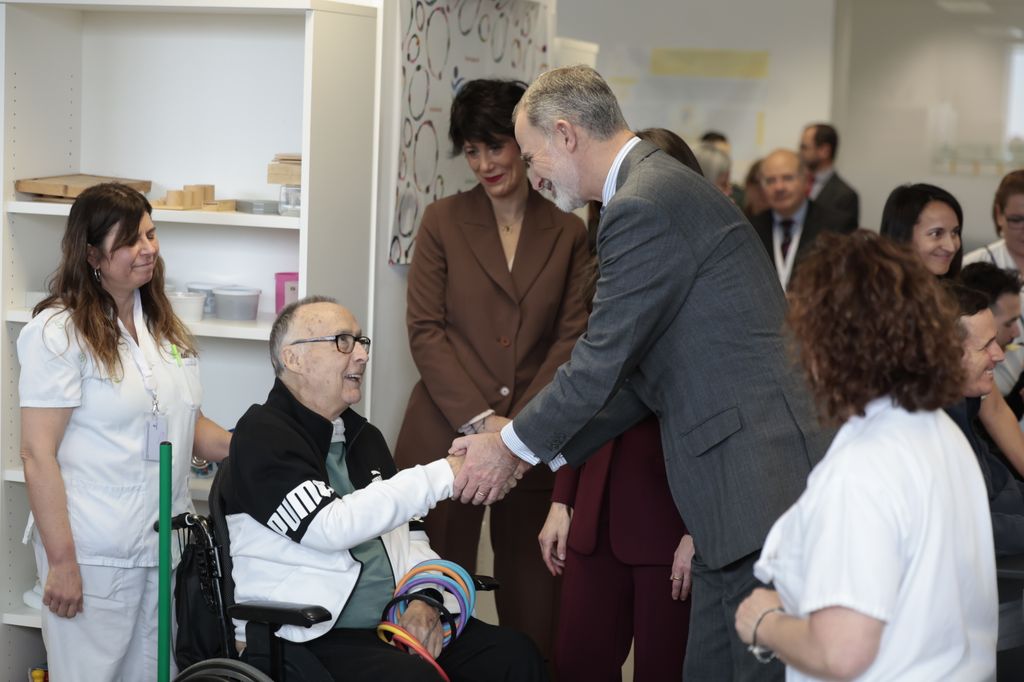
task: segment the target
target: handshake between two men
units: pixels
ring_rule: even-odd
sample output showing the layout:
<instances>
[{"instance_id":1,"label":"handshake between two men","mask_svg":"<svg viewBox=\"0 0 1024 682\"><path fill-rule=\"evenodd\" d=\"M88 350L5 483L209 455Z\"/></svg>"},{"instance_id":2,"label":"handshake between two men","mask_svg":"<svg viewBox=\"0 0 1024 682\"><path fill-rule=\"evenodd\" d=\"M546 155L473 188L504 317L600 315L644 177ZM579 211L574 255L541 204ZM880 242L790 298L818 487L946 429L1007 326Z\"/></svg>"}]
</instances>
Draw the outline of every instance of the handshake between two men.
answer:
<instances>
[{"instance_id":1,"label":"handshake between two men","mask_svg":"<svg viewBox=\"0 0 1024 682\"><path fill-rule=\"evenodd\" d=\"M491 414L483 422L481 430L476 433L456 438L450 447L448 460L455 474L452 499L475 505L489 505L502 499L514 487L532 465L512 453L501 438L500 429L512 420Z\"/></svg>"}]
</instances>

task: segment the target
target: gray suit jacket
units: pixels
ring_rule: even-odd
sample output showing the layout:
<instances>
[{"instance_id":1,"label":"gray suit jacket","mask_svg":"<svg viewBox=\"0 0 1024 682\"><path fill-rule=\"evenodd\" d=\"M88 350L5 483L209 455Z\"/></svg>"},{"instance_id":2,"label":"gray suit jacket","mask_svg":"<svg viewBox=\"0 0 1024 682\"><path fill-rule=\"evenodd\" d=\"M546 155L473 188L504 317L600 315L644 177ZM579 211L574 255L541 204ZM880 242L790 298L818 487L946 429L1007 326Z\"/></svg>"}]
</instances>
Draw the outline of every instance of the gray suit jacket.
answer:
<instances>
[{"instance_id":1,"label":"gray suit jacket","mask_svg":"<svg viewBox=\"0 0 1024 682\"><path fill-rule=\"evenodd\" d=\"M859 198L857 192L842 179L836 172L831 177L814 200L818 205L829 208L844 215L846 219L839 231L849 233L859 228Z\"/></svg>"},{"instance_id":2,"label":"gray suit jacket","mask_svg":"<svg viewBox=\"0 0 1024 682\"><path fill-rule=\"evenodd\" d=\"M773 269L756 234L738 209L715 187L647 142L641 142L628 153L619 173L617 192L605 208L597 236L600 277L587 332L576 344L570 360L514 420L515 433L545 462L561 452L573 466L579 466L595 449L653 411L659 417L669 483L677 506L706 565L717 569L760 548L772 523L802 493L809 470L822 457L831 437L818 427L804 384L796 376L783 343L784 297Z\"/></svg>"}]
</instances>

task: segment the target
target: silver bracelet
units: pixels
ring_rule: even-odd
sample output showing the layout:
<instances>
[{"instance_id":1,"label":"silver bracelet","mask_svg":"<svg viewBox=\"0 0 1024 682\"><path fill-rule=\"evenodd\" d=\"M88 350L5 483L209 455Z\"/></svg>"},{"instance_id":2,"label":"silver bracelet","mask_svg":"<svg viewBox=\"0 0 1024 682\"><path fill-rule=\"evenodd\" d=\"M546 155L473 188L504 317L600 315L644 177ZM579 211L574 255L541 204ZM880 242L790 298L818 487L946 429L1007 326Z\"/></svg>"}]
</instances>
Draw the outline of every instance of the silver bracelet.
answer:
<instances>
[{"instance_id":1,"label":"silver bracelet","mask_svg":"<svg viewBox=\"0 0 1024 682\"><path fill-rule=\"evenodd\" d=\"M775 652L768 648L757 644L757 631L762 622L767 615L774 612L784 613L784 608L778 606L767 609L761 613L754 625L751 644L748 647L748 651L752 654L759 663L766 664L777 658Z\"/></svg>"}]
</instances>

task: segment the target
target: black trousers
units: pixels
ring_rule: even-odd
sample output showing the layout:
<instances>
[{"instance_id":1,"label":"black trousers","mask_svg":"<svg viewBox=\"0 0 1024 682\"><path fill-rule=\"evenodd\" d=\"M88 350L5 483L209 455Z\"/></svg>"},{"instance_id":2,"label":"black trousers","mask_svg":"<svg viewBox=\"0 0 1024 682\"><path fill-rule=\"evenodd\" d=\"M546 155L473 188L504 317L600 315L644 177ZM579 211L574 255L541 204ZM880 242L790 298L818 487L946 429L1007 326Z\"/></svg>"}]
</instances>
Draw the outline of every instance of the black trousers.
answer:
<instances>
[{"instance_id":1,"label":"black trousers","mask_svg":"<svg viewBox=\"0 0 1024 682\"><path fill-rule=\"evenodd\" d=\"M335 682L437 682L440 678L433 666L414 655L402 652L378 639L375 631L367 629L334 629L315 640L301 644L284 642L284 655L289 682L295 682L313 679L331 679ZM546 682L548 677L544 662L536 647L528 637L516 631L491 625L471 617L463 632L450 646L444 649L437 660L453 682ZM267 658L265 634L257 633L251 625L247 630L246 661L265 670ZM318 663L329 677L323 677L309 672L308 665ZM317 661L309 661L310 653Z\"/></svg>"},{"instance_id":2,"label":"black trousers","mask_svg":"<svg viewBox=\"0 0 1024 682\"><path fill-rule=\"evenodd\" d=\"M694 557L692 567L692 598L689 633L682 678L687 682L740 682L783 681L786 667L777 659L768 664L759 663L739 638L735 630L735 613L738 606L754 588L764 585L753 576L753 566L760 554L759 550L718 570L710 570L700 559L699 554Z\"/></svg>"}]
</instances>

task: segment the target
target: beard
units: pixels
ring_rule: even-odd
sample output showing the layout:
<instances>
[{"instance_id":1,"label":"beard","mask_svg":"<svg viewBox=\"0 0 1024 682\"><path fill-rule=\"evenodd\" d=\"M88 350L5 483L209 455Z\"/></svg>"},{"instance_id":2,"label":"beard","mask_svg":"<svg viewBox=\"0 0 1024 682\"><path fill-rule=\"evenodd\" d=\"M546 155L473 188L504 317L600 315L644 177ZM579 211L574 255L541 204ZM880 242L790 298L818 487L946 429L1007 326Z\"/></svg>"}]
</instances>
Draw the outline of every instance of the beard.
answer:
<instances>
[{"instance_id":1,"label":"beard","mask_svg":"<svg viewBox=\"0 0 1024 682\"><path fill-rule=\"evenodd\" d=\"M559 177L557 183L549 179L549 189L552 199L557 207L564 212L570 213L586 204L586 200L581 197L579 172L573 164L566 162L558 164L557 173Z\"/></svg>"},{"instance_id":2,"label":"beard","mask_svg":"<svg viewBox=\"0 0 1024 682\"><path fill-rule=\"evenodd\" d=\"M584 206L587 203L577 195L564 193L555 193L552 198L556 206L563 212L570 213Z\"/></svg>"}]
</instances>

